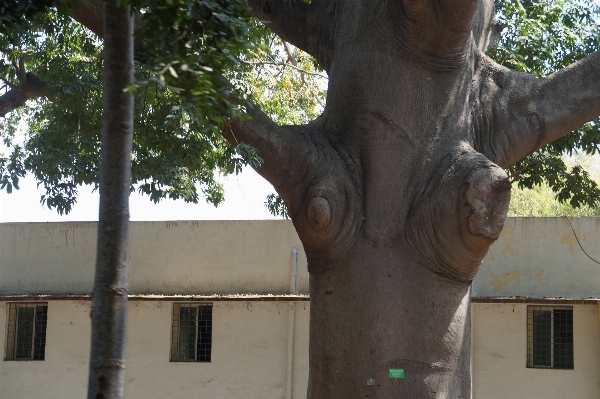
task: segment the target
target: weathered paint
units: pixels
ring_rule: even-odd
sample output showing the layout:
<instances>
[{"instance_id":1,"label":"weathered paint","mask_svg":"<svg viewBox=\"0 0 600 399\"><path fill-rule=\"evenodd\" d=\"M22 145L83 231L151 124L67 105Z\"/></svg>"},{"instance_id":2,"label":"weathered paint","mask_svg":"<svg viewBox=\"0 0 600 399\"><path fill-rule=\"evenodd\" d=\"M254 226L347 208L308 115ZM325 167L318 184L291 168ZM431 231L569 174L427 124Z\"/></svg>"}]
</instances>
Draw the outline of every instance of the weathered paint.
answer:
<instances>
[{"instance_id":1,"label":"weathered paint","mask_svg":"<svg viewBox=\"0 0 600 399\"><path fill-rule=\"evenodd\" d=\"M499 276L495 276L491 271L488 271L489 276L493 280L489 283L495 286L495 291L500 292L508 283L513 282L518 285L520 281L520 277L521 275L519 271L509 272L510 273L505 273Z\"/></svg>"},{"instance_id":2,"label":"weathered paint","mask_svg":"<svg viewBox=\"0 0 600 399\"><path fill-rule=\"evenodd\" d=\"M504 399L508 398L531 399L545 398L550 399L576 398L581 399L597 399L600 395L600 325L598 321L598 310L596 305L573 305L574 359L574 370L535 369L526 367L527 351L527 304L472 304L473 347L472 367L473 373L473 399Z\"/></svg>"},{"instance_id":3,"label":"weathered paint","mask_svg":"<svg viewBox=\"0 0 600 399\"><path fill-rule=\"evenodd\" d=\"M508 218L503 233L490 249L491 254L486 257L473 283L473 295L480 297L502 297L517 296L539 298L547 297L582 298L596 298L600 296L600 266L592 260L582 251L566 218ZM593 258L600 261L600 246L593 244L600 242L600 217L588 217L571 219L575 232L586 252Z\"/></svg>"},{"instance_id":4,"label":"weathered paint","mask_svg":"<svg viewBox=\"0 0 600 399\"><path fill-rule=\"evenodd\" d=\"M131 222L130 292L159 294L244 293L289 293L293 248L299 251L297 284L298 292L308 292L308 275L305 258L301 243L290 221L182 221L178 222ZM0 294L29 293L89 293L92 289L96 241L96 222L76 222L72 223L14 223L0 224Z\"/></svg>"},{"instance_id":5,"label":"weathered paint","mask_svg":"<svg viewBox=\"0 0 600 399\"><path fill-rule=\"evenodd\" d=\"M514 255L513 246L519 242L514 237L514 227L510 223L506 223L504 228L499 238L502 243L503 247L502 253L508 255Z\"/></svg>"},{"instance_id":6,"label":"weathered paint","mask_svg":"<svg viewBox=\"0 0 600 399\"><path fill-rule=\"evenodd\" d=\"M578 229L572 229L569 234L561 235L560 240L561 244L569 246L569 251L572 253L574 249L579 249L579 245L578 240L583 243L583 242L587 242L587 235L582 235Z\"/></svg>"},{"instance_id":7,"label":"weathered paint","mask_svg":"<svg viewBox=\"0 0 600 399\"><path fill-rule=\"evenodd\" d=\"M298 292L308 292L308 277L305 254L290 221L180 221L176 222L132 222L130 289L132 293L172 294L237 293L287 293L289 289L292 249L298 249ZM581 251L567 220L563 218L509 218L500 237L490 250L473 284L474 296L513 296L586 298L597 297L600 284L600 268ZM92 285L96 239L96 222L75 222L71 223L14 223L0 224L0 294L31 293L90 293ZM572 218L573 224L590 256L600 259L600 247L591 244L600 237L600 218ZM519 271L519 277L509 274ZM498 280L509 278L508 283Z\"/></svg>"}]
</instances>

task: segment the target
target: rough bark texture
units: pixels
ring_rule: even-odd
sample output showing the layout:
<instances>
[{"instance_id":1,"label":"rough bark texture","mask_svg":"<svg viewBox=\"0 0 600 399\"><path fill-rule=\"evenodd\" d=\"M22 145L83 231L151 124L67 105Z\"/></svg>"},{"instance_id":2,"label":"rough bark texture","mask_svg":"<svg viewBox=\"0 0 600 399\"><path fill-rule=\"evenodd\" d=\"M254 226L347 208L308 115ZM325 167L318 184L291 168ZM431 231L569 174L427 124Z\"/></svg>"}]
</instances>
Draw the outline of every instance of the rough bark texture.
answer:
<instances>
[{"instance_id":1,"label":"rough bark texture","mask_svg":"<svg viewBox=\"0 0 600 399\"><path fill-rule=\"evenodd\" d=\"M124 92L125 87L133 82L133 19L127 7L117 7L114 1L106 1L105 6L104 47L104 81L101 141L100 189L100 202L96 269L92 301L92 339L88 393L88 399L114 399L123 397L125 364L125 339L127 308L129 245L129 203L132 137L133 133L133 94Z\"/></svg>"},{"instance_id":2,"label":"rough bark texture","mask_svg":"<svg viewBox=\"0 0 600 399\"><path fill-rule=\"evenodd\" d=\"M265 162L258 171L271 182L285 201L309 259L311 305L309 398L470 398L470 337L469 286L490 245L497 239L503 227L510 198L510 183L503 169L600 114L600 53L594 54L564 70L542 79L510 71L494 63L483 52L498 36L492 1L442 0L314 0L309 4L279 0L249 0L254 14L287 41L314 55L330 75L327 103L323 116L305 126L277 126L255 107L248 105L252 121L231 121L223 133L232 143L246 142L258 148ZM405 379L389 379L389 368L404 368Z\"/></svg>"}]
</instances>

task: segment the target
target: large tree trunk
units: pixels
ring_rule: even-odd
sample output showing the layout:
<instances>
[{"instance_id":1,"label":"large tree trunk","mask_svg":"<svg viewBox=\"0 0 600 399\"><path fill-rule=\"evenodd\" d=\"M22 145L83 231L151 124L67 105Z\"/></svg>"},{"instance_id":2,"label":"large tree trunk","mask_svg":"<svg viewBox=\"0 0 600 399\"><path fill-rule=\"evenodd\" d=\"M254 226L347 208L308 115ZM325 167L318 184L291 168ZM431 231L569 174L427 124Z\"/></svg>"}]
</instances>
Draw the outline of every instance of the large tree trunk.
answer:
<instances>
[{"instance_id":1,"label":"large tree trunk","mask_svg":"<svg viewBox=\"0 0 600 399\"><path fill-rule=\"evenodd\" d=\"M101 141L100 198L96 268L92 300L92 335L88 392L88 399L117 399L123 397L124 388L126 327L128 291L129 231L129 202L132 140L133 132L133 96L131 92L124 92L125 88L133 82L133 18L128 8L115 6L116 1L105 1L104 50L104 79Z\"/></svg>"},{"instance_id":2,"label":"large tree trunk","mask_svg":"<svg viewBox=\"0 0 600 399\"><path fill-rule=\"evenodd\" d=\"M369 245L361 245L353 255L356 259L339 268L312 275L310 283L311 301L309 398L470 398L470 378L469 286L465 283L455 283L432 273L417 262L406 257L401 251L383 248L375 249ZM389 369L404 369L404 379L389 378Z\"/></svg>"},{"instance_id":3,"label":"large tree trunk","mask_svg":"<svg viewBox=\"0 0 600 399\"><path fill-rule=\"evenodd\" d=\"M483 52L498 33L492 1L442 0L314 0L310 2L278 0L249 0L254 14L287 41L314 55L330 76L326 109L321 117L305 126L277 126L260 110L248 103L251 121L231 121L223 133L232 143L245 142L257 147L264 161L258 171L271 182L285 201L309 260L311 302L309 399L384 398L470 398L470 339L469 286L487 251L502 230L510 198L510 182L503 169L600 114L600 52L542 80L495 65ZM404 378L390 378L390 369L404 369Z\"/></svg>"}]
</instances>

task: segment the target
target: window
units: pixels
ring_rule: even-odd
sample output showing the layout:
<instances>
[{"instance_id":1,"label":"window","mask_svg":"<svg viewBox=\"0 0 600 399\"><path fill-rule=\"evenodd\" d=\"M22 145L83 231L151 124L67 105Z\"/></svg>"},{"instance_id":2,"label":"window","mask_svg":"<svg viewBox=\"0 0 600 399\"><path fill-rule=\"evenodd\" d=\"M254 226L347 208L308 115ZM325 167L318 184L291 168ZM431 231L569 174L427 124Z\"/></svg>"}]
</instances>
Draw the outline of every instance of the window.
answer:
<instances>
[{"instance_id":1,"label":"window","mask_svg":"<svg viewBox=\"0 0 600 399\"><path fill-rule=\"evenodd\" d=\"M171 361L176 362L211 362L212 331L212 304L194 304L174 303L173 308L171 351Z\"/></svg>"},{"instance_id":2,"label":"window","mask_svg":"<svg viewBox=\"0 0 600 399\"><path fill-rule=\"evenodd\" d=\"M9 308L7 336L5 356L5 360L44 360L45 355L47 317L47 303L10 303Z\"/></svg>"},{"instance_id":3,"label":"window","mask_svg":"<svg viewBox=\"0 0 600 399\"><path fill-rule=\"evenodd\" d=\"M573 344L573 312L572 307L528 306L527 335L527 348L528 354L527 367L532 368L573 369L574 365Z\"/></svg>"}]
</instances>

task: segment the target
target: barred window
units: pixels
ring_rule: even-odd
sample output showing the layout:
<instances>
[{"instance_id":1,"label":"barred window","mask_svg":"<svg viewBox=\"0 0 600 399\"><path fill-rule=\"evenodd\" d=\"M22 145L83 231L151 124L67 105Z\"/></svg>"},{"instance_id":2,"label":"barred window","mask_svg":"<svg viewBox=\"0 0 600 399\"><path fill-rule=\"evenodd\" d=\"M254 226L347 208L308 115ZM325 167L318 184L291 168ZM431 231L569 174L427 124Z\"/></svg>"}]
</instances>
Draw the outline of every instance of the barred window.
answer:
<instances>
[{"instance_id":1,"label":"barred window","mask_svg":"<svg viewBox=\"0 0 600 399\"><path fill-rule=\"evenodd\" d=\"M47 317L48 308L47 303L10 303L9 306L7 337L6 343L5 360L44 360L45 355Z\"/></svg>"},{"instance_id":2,"label":"barred window","mask_svg":"<svg viewBox=\"0 0 600 399\"><path fill-rule=\"evenodd\" d=\"M573 369L574 365L573 336L573 312L572 307L528 306L527 335L527 348L528 354L527 367L532 368Z\"/></svg>"},{"instance_id":3,"label":"barred window","mask_svg":"<svg viewBox=\"0 0 600 399\"><path fill-rule=\"evenodd\" d=\"M171 351L171 362L211 362L212 330L212 304L173 303Z\"/></svg>"}]
</instances>

